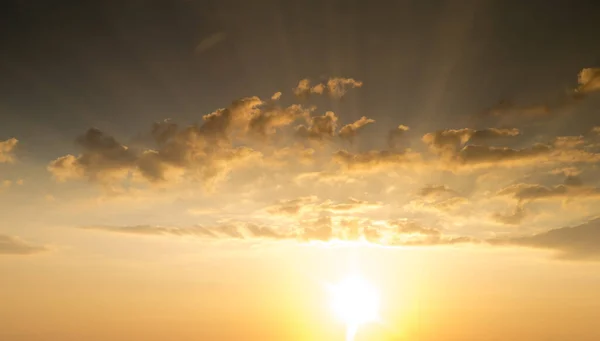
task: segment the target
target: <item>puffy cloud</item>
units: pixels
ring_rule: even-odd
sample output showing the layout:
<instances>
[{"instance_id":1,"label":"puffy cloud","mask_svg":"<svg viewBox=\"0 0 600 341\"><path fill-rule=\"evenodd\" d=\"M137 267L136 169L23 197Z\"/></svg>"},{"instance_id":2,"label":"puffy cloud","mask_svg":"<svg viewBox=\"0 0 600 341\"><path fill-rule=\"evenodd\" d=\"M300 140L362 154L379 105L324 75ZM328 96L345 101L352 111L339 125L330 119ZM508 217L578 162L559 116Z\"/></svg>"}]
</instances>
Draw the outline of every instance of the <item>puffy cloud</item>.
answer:
<instances>
[{"instance_id":1,"label":"puffy cloud","mask_svg":"<svg viewBox=\"0 0 600 341\"><path fill-rule=\"evenodd\" d=\"M258 97L249 97L235 101L228 107L203 116L203 124L180 128L169 120L155 123L150 132L158 148L135 152L99 130L92 128L75 141L83 150L79 156L67 155L54 160L48 165L48 169L59 181L83 177L106 184L123 179L133 173L138 173L149 182L164 182L171 174L184 174L191 178L199 179L209 186L226 176L234 168L252 158L262 157L260 153L247 146L232 146L230 138L236 134L245 134L250 129L267 134L277 127L286 124L275 114L262 114L258 108L263 103ZM291 107L276 112L280 115L295 114L302 110L296 107Z\"/></svg>"},{"instance_id":2,"label":"puffy cloud","mask_svg":"<svg viewBox=\"0 0 600 341\"><path fill-rule=\"evenodd\" d=\"M42 246L33 245L17 237L5 235L0 234L0 255L25 255L37 253L47 250Z\"/></svg>"},{"instance_id":3,"label":"puffy cloud","mask_svg":"<svg viewBox=\"0 0 600 341\"><path fill-rule=\"evenodd\" d=\"M280 99L282 95L282 92L278 92L274 93L271 97L271 100L276 101Z\"/></svg>"},{"instance_id":4,"label":"puffy cloud","mask_svg":"<svg viewBox=\"0 0 600 341\"><path fill-rule=\"evenodd\" d=\"M336 98L340 98L346 93L348 88L358 88L362 87L363 83L361 81L357 81L352 78L342 78L338 77L336 78L330 78L327 82L326 87L328 92L332 97Z\"/></svg>"},{"instance_id":5,"label":"puffy cloud","mask_svg":"<svg viewBox=\"0 0 600 341\"><path fill-rule=\"evenodd\" d=\"M594 219L582 224L572 227L566 227L555 229L529 236L526 236L491 240L490 242L494 244L509 245L518 245L537 248L554 250L558 252L557 256L564 259L579 260L600 260L600 219Z\"/></svg>"},{"instance_id":6,"label":"puffy cloud","mask_svg":"<svg viewBox=\"0 0 600 341\"><path fill-rule=\"evenodd\" d=\"M338 118L333 111L327 111L324 115L320 116L315 116L311 117L308 126L300 125L296 127L296 133L298 137L312 140L321 141L327 138L330 138L334 136L336 130Z\"/></svg>"},{"instance_id":7,"label":"puffy cloud","mask_svg":"<svg viewBox=\"0 0 600 341\"><path fill-rule=\"evenodd\" d=\"M76 178L85 176L92 180L105 181L112 178L117 178L125 176L130 169L135 166L138 157L127 147L121 144L112 137L103 133L97 129L93 128L88 130L85 134L77 138L76 142L83 150L82 154L76 157L72 155L67 155L59 158L53 161L48 165L47 169L54 175L57 180L62 181L72 178Z\"/></svg>"},{"instance_id":8,"label":"puffy cloud","mask_svg":"<svg viewBox=\"0 0 600 341\"><path fill-rule=\"evenodd\" d=\"M407 147L408 140L405 133L409 130L409 127L404 125L400 125L393 129L388 132L387 144L390 149L395 149L399 147Z\"/></svg>"},{"instance_id":9,"label":"puffy cloud","mask_svg":"<svg viewBox=\"0 0 600 341\"><path fill-rule=\"evenodd\" d=\"M14 162L14 155L13 153L15 148L18 143L18 140L14 138L10 138L10 139L2 141L0 141L0 163L10 163Z\"/></svg>"},{"instance_id":10,"label":"puffy cloud","mask_svg":"<svg viewBox=\"0 0 600 341\"><path fill-rule=\"evenodd\" d=\"M306 109L299 105L292 105L286 108L280 108L276 107L270 108L256 112L250 119L248 125L248 130L252 133L261 137L265 137L274 134L277 128L285 127L289 125L300 118L308 118L312 109Z\"/></svg>"},{"instance_id":11,"label":"puffy cloud","mask_svg":"<svg viewBox=\"0 0 600 341\"><path fill-rule=\"evenodd\" d=\"M341 128L338 134L342 139L352 142L360 130L367 125L376 121L368 118L366 116L362 116L360 119L352 123L346 125Z\"/></svg>"},{"instance_id":12,"label":"puffy cloud","mask_svg":"<svg viewBox=\"0 0 600 341\"><path fill-rule=\"evenodd\" d=\"M320 95L326 93L335 98L339 98L343 97L349 88L357 88L362 87L363 83L352 78L347 78L335 77L329 79L327 82L318 84L311 87L310 80L306 79L301 80L293 90L294 94L299 97L306 97L311 94L318 94Z\"/></svg>"},{"instance_id":13,"label":"puffy cloud","mask_svg":"<svg viewBox=\"0 0 600 341\"><path fill-rule=\"evenodd\" d=\"M592 128L592 133L599 134L600 134L600 126L597 126Z\"/></svg>"},{"instance_id":14,"label":"puffy cloud","mask_svg":"<svg viewBox=\"0 0 600 341\"><path fill-rule=\"evenodd\" d=\"M585 94L596 91L600 91L600 68L585 68L580 71L578 77L578 81L579 85L576 90L578 93Z\"/></svg>"}]
</instances>

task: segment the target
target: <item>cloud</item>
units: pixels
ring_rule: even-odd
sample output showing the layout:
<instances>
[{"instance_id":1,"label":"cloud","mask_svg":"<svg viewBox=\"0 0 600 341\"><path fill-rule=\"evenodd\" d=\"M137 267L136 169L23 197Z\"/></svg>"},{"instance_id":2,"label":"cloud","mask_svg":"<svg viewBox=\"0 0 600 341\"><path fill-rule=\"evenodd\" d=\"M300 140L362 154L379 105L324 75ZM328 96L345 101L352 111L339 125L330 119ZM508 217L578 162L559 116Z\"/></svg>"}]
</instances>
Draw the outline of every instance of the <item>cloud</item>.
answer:
<instances>
[{"instance_id":1,"label":"cloud","mask_svg":"<svg viewBox=\"0 0 600 341\"><path fill-rule=\"evenodd\" d=\"M299 97L306 97L312 94L317 94L319 95L327 93L333 98L337 98L338 99L344 96L349 88L358 88L362 87L363 83L350 78L335 77L330 79L326 82L311 86L309 79L302 79L294 89L293 87L293 93Z\"/></svg>"},{"instance_id":2,"label":"cloud","mask_svg":"<svg viewBox=\"0 0 600 341\"><path fill-rule=\"evenodd\" d=\"M161 236L176 236L183 237L187 236L194 237L214 239L251 239L256 238L279 239L286 239L295 237L282 231L278 231L270 227L251 223L229 222L230 223L219 224L212 226L177 227L171 226L140 225L126 226L85 226L79 228L83 229L134 235Z\"/></svg>"},{"instance_id":3,"label":"cloud","mask_svg":"<svg viewBox=\"0 0 600 341\"><path fill-rule=\"evenodd\" d=\"M5 235L0 234L0 255L26 255L38 253L46 250L46 248L42 246L33 245L17 237Z\"/></svg>"},{"instance_id":4,"label":"cloud","mask_svg":"<svg viewBox=\"0 0 600 341\"><path fill-rule=\"evenodd\" d=\"M499 191L497 195L502 196L506 195L511 196L520 202L525 201L529 202L539 200L559 200L592 199L600 198L600 189L593 187L581 186L583 185L577 183L574 185L564 184L548 187L535 184L526 184L522 183L509 186ZM572 178L569 182L573 182Z\"/></svg>"},{"instance_id":5,"label":"cloud","mask_svg":"<svg viewBox=\"0 0 600 341\"><path fill-rule=\"evenodd\" d=\"M572 105L576 104L587 95L593 92L600 90L600 68L583 68L578 75L578 86L573 89L568 91L563 95L547 103L524 105L518 105L506 100L501 101L497 104L485 111L479 117L492 117L500 119L506 123L517 123L525 121L532 121L536 120L549 119L555 116L560 110Z\"/></svg>"},{"instance_id":6,"label":"cloud","mask_svg":"<svg viewBox=\"0 0 600 341\"><path fill-rule=\"evenodd\" d=\"M592 93L590 92L600 91L600 68L585 68L580 71L578 77L578 81L579 85L576 90L578 93L585 94Z\"/></svg>"},{"instance_id":7,"label":"cloud","mask_svg":"<svg viewBox=\"0 0 600 341\"><path fill-rule=\"evenodd\" d=\"M369 172L375 172L389 167L406 166L415 166L419 164L421 160L420 154L408 151L406 152L380 151L376 150L360 153L351 153L344 150L340 150L333 154L333 161L342 166L348 171Z\"/></svg>"},{"instance_id":8,"label":"cloud","mask_svg":"<svg viewBox=\"0 0 600 341\"><path fill-rule=\"evenodd\" d=\"M306 220L301 223L303 227L301 237L304 240L311 241L315 240L320 241L329 241L334 237L331 217L322 217L315 220Z\"/></svg>"},{"instance_id":9,"label":"cloud","mask_svg":"<svg viewBox=\"0 0 600 341\"><path fill-rule=\"evenodd\" d=\"M306 109L299 105L292 105L286 108L282 108L274 107L259 111L249 119L248 130L252 133L263 138L267 136L275 134L276 129L287 126L301 118L308 119L312 110L313 109Z\"/></svg>"},{"instance_id":10,"label":"cloud","mask_svg":"<svg viewBox=\"0 0 600 341\"><path fill-rule=\"evenodd\" d=\"M552 113L552 109L546 104L522 105L517 105L507 100L503 100L498 103L487 110L483 112L483 116L486 116L498 118L514 123L517 121L527 121L549 117Z\"/></svg>"},{"instance_id":11,"label":"cloud","mask_svg":"<svg viewBox=\"0 0 600 341\"><path fill-rule=\"evenodd\" d=\"M244 240L265 239L275 241L295 241L300 242L341 240L348 241L367 241L374 244L385 246L425 246L448 245L477 242L473 238L462 236L450 236L443 234L439 229L421 226L418 222L397 220L373 222L369 219L353 217L322 216L297 220L284 226L277 224L266 224L237 221L231 221L210 226L174 227L170 226L137 225L131 226L86 226L81 228L87 230L92 230L131 235L192 237L206 239L233 239Z\"/></svg>"},{"instance_id":12,"label":"cloud","mask_svg":"<svg viewBox=\"0 0 600 341\"><path fill-rule=\"evenodd\" d=\"M536 248L555 250L559 258L574 260L600 260L600 219L594 219L582 224L572 227L566 227L555 229L529 236L517 237L491 240L491 244L508 245L517 245Z\"/></svg>"},{"instance_id":13,"label":"cloud","mask_svg":"<svg viewBox=\"0 0 600 341\"><path fill-rule=\"evenodd\" d=\"M266 211L271 214L278 215L296 215L300 213L302 209L306 207L306 205L315 203L319 199L315 196L307 196L293 199L285 200L280 200L273 205L266 208Z\"/></svg>"},{"instance_id":14,"label":"cloud","mask_svg":"<svg viewBox=\"0 0 600 341\"><path fill-rule=\"evenodd\" d=\"M197 53L202 53L210 49L215 46L219 43L223 41L227 38L227 34L224 32L217 32L201 40L199 44L196 46L195 51Z\"/></svg>"},{"instance_id":15,"label":"cloud","mask_svg":"<svg viewBox=\"0 0 600 341\"><path fill-rule=\"evenodd\" d=\"M453 196L458 195L458 193L447 186L443 185L433 186L430 186L432 185L421 188L419 191L419 196L429 198L433 197L437 197L445 195L448 195Z\"/></svg>"},{"instance_id":16,"label":"cloud","mask_svg":"<svg viewBox=\"0 0 600 341\"><path fill-rule=\"evenodd\" d=\"M362 116L360 119L352 123L346 125L341 128L338 134L340 138L352 142L357 135L359 131L367 125L376 121L368 118L366 116Z\"/></svg>"},{"instance_id":17,"label":"cloud","mask_svg":"<svg viewBox=\"0 0 600 341\"><path fill-rule=\"evenodd\" d=\"M443 156L453 156L457 150L464 146L468 142L478 144L485 143L499 138L510 137L514 137L519 135L520 131L514 128L510 129L490 128L479 130L464 128L462 129L455 129L441 130L431 133L426 134L422 137L422 141L429 146L432 151Z\"/></svg>"},{"instance_id":18,"label":"cloud","mask_svg":"<svg viewBox=\"0 0 600 341\"><path fill-rule=\"evenodd\" d=\"M404 147L404 149L408 147L408 140L405 133L409 130L409 127L404 125L400 125L393 129L388 132L387 144L390 149L395 149L400 147Z\"/></svg>"},{"instance_id":19,"label":"cloud","mask_svg":"<svg viewBox=\"0 0 600 341\"><path fill-rule=\"evenodd\" d=\"M492 220L502 224L509 225L519 225L527 217L527 213L523 207L519 205L517 205L512 213L494 213L492 216Z\"/></svg>"},{"instance_id":20,"label":"cloud","mask_svg":"<svg viewBox=\"0 0 600 341\"><path fill-rule=\"evenodd\" d=\"M10 138L10 139L2 141L0 141L0 163L10 163L14 162L14 150L17 144L18 144L18 140L14 138Z\"/></svg>"},{"instance_id":21,"label":"cloud","mask_svg":"<svg viewBox=\"0 0 600 341\"><path fill-rule=\"evenodd\" d=\"M296 135L301 138L306 139L320 141L334 136L336 130L338 118L335 113L331 111L327 111L324 115L320 116L314 116L310 118L308 126L300 125L296 127Z\"/></svg>"},{"instance_id":22,"label":"cloud","mask_svg":"<svg viewBox=\"0 0 600 341\"><path fill-rule=\"evenodd\" d=\"M404 220L388 221L387 225L393 228L392 232L391 239L386 242L390 245L407 246L423 246L446 245L450 245L464 243L472 243L476 241L472 238L463 236L458 237L450 236L446 236L437 228L426 227L415 221Z\"/></svg>"},{"instance_id":23,"label":"cloud","mask_svg":"<svg viewBox=\"0 0 600 341\"><path fill-rule=\"evenodd\" d=\"M316 196L307 196L286 200L280 200L264 210L270 214L284 216L294 216L302 214L319 214L325 212L337 214L354 214L379 208L384 205L380 202L370 202L350 197L346 201L340 202L332 200L321 200Z\"/></svg>"},{"instance_id":24,"label":"cloud","mask_svg":"<svg viewBox=\"0 0 600 341\"><path fill-rule=\"evenodd\" d=\"M121 178L126 176L128 170L136 164L137 156L125 146L121 144L112 137L95 128L91 128L83 135L77 138L76 142L83 150L82 154L77 157L70 155L63 156L51 162L48 166L48 170L54 175L57 180L62 181L66 180L70 178L86 177L92 180L105 181L111 178Z\"/></svg>"},{"instance_id":25,"label":"cloud","mask_svg":"<svg viewBox=\"0 0 600 341\"><path fill-rule=\"evenodd\" d=\"M347 174L332 172L319 171L315 172L301 173L295 177L295 182L299 184L315 183L319 184L320 183L332 185L339 184L348 184L356 182L355 178L350 176Z\"/></svg>"},{"instance_id":26,"label":"cloud","mask_svg":"<svg viewBox=\"0 0 600 341\"><path fill-rule=\"evenodd\" d=\"M108 184L125 179L133 173L139 173L143 179L154 183L167 181L170 175L183 173L190 178L201 180L205 185L210 186L222 179L234 168L253 158L261 157L260 153L246 146L233 146L229 138L237 133L246 134L251 120L259 115L258 107L263 103L258 97L247 97L233 102L230 106L204 116L202 125L192 125L182 128L168 120L155 123L150 132L156 145L156 149L146 149L140 152L132 150L112 137L93 127L75 141L83 151L79 156L66 155L51 162L47 167L57 180L64 181L73 178L87 178L92 181ZM282 122L275 119L267 119L253 127L260 127L265 134ZM288 110L295 112L296 108Z\"/></svg>"}]
</instances>

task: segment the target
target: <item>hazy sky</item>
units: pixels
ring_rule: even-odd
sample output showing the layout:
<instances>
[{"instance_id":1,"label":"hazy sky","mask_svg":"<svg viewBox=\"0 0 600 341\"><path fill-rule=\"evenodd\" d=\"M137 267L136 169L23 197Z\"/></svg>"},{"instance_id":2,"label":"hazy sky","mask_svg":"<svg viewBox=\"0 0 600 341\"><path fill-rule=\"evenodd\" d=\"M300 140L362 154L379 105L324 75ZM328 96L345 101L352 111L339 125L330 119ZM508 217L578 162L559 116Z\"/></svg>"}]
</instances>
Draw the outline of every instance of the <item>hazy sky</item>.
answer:
<instances>
[{"instance_id":1,"label":"hazy sky","mask_svg":"<svg viewBox=\"0 0 600 341\"><path fill-rule=\"evenodd\" d=\"M360 328L357 340L439 340L594 341L599 339L600 285L600 54L597 1L215 1L48 1L20 0L0 3L0 339L9 341L200 340L344 340L344 327L330 314L325 286L354 272L376 284L382 297L381 322Z\"/></svg>"}]
</instances>

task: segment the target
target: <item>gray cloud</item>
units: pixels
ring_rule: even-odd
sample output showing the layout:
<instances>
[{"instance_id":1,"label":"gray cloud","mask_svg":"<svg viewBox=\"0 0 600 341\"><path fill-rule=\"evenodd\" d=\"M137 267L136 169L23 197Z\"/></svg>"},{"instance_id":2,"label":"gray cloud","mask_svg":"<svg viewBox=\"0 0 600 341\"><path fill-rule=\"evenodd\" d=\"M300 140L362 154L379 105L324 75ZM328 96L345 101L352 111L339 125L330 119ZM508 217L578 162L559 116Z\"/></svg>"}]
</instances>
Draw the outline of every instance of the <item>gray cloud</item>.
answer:
<instances>
[{"instance_id":1,"label":"gray cloud","mask_svg":"<svg viewBox=\"0 0 600 341\"><path fill-rule=\"evenodd\" d=\"M44 247L31 244L17 237L5 235L0 234L0 255L26 255L33 254L45 251L47 249Z\"/></svg>"}]
</instances>

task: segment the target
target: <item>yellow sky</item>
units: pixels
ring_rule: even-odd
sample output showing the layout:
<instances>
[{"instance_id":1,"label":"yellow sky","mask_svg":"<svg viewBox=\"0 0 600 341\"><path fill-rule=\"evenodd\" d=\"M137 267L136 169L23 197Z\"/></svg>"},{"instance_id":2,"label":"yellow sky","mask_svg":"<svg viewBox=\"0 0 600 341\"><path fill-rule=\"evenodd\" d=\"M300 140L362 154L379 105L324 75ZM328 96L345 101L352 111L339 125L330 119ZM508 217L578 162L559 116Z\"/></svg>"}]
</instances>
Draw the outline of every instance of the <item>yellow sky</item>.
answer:
<instances>
[{"instance_id":1,"label":"yellow sky","mask_svg":"<svg viewBox=\"0 0 600 341\"><path fill-rule=\"evenodd\" d=\"M122 140L93 127L75 138L77 147L43 160L29 158L17 138L0 141L2 229L0 235L0 339L13 341L118 340L343 340L345 327L335 319L328 304L327 285L356 272L374 284L382 297L381 322L360 326L356 340L595 340L600 334L594 323L600 314L600 250L597 243L600 233L598 127L587 127L572 135L549 129L530 130L531 108L504 104L489 112L471 117L472 126L419 131L398 122L389 128L366 116L352 118L310 105L324 96L334 104L364 87L360 80L339 77L320 82L301 80L293 90L266 97L245 97L203 116L201 123L188 125L166 120L153 123L146 132ZM560 98L575 107L598 90L598 69L582 69L576 86ZM557 119L554 109L539 109L534 116L551 122Z\"/></svg>"}]
</instances>

